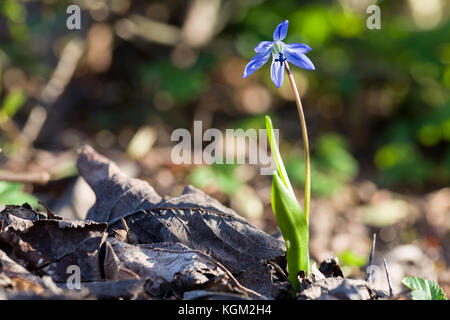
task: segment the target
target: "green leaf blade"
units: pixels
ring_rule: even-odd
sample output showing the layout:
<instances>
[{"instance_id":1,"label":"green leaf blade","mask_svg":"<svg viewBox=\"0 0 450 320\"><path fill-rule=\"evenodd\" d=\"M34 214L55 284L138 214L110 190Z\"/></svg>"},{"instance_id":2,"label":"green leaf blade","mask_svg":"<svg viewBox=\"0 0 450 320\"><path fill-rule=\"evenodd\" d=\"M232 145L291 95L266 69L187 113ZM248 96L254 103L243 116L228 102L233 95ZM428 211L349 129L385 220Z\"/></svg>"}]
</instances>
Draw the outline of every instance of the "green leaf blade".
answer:
<instances>
[{"instance_id":1,"label":"green leaf blade","mask_svg":"<svg viewBox=\"0 0 450 320\"><path fill-rule=\"evenodd\" d=\"M8 94L5 98L2 104L1 113L5 115L9 118L12 118L17 112L25 103L27 98L25 94L21 91L13 91Z\"/></svg>"},{"instance_id":2,"label":"green leaf blade","mask_svg":"<svg viewBox=\"0 0 450 320\"><path fill-rule=\"evenodd\" d=\"M275 161L277 168L278 173L285 186L295 199L295 195L287 174L283 161L279 152L271 119L268 115L265 118L266 122L266 126L268 138L273 157Z\"/></svg>"},{"instance_id":3,"label":"green leaf blade","mask_svg":"<svg viewBox=\"0 0 450 320\"><path fill-rule=\"evenodd\" d=\"M38 201L33 195L26 193L22 191L23 185L19 183L0 181L0 205L22 205L23 203L27 203L34 207L38 206Z\"/></svg>"},{"instance_id":4,"label":"green leaf blade","mask_svg":"<svg viewBox=\"0 0 450 320\"><path fill-rule=\"evenodd\" d=\"M272 208L284 239L285 239L287 248L288 276L291 283L296 289L300 289L297 277L298 272L301 270L308 274L309 270L309 228L303 213L297 201L288 190L276 171L273 175L271 198Z\"/></svg>"},{"instance_id":5,"label":"green leaf blade","mask_svg":"<svg viewBox=\"0 0 450 320\"><path fill-rule=\"evenodd\" d=\"M436 282L429 280L425 280L421 278L417 277L407 276L402 281L403 284L412 290L412 299L415 300L447 300L447 299L443 291Z\"/></svg>"}]
</instances>

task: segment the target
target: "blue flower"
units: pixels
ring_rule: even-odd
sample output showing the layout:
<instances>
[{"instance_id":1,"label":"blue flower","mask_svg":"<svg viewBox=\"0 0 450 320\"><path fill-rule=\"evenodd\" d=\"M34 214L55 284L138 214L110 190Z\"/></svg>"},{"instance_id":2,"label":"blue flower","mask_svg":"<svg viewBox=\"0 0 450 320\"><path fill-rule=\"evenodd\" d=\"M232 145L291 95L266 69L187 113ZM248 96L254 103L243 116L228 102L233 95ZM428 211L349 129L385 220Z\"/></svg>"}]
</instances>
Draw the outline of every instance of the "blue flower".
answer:
<instances>
[{"instance_id":1,"label":"blue flower","mask_svg":"<svg viewBox=\"0 0 450 320\"><path fill-rule=\"evenodd\" d=\"M285 20L276 27L273 36L273 41L262 41L254 49L257 54L253 57L247 65L244 71L243 78L245 78L249 76L266 63L272 54L271 74L271 78L275 85L280 88L283 82L284 76L284 71L283 64L285 60L299 67L310 70L316 70L312 62L305 54L311 50L311 48L305 44L299 43L286 44L281 40L284 40L287 34L288 28L288 20Z\"/></svg>"}]
</instances>

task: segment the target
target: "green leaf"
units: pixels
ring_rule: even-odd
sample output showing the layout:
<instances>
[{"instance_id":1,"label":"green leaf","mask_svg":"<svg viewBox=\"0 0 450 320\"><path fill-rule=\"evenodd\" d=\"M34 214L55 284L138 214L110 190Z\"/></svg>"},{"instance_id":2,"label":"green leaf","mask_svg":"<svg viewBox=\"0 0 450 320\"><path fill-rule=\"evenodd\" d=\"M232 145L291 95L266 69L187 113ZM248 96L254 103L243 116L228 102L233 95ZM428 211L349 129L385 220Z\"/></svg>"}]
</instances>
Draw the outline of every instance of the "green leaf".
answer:
<instances>
[{"instance_id":1,"label":"green leaf","mask_svg":"<svg viewBox=\"0 0 450 320\"><path fill-rule=\"evenodd\" d=\"M22 191L23 185L19 183L8 182L0 181L0 204L9 205L21 205L26 202L30 204L33 208L38 205L37 199L33 196Z\"/></svg>"},{"instance_id":2,"label":"green leaf","mask_svg":"<svg viewBox=\"0 0 450 320\"><path fill-rule=\"evenodd\" d=\"M293 189L290 182L285 168L280 154L278 148L271 120L269 116L265 116L266 124L268 138L270 146L277 168L279 176L283 182L285 186L289 191L295 199L295 195Z\"/></svg>"},{"instance_id":3,"label":"green leaf","mask_svg":"<svg viewBox=\"0 0 450 320\"><path fill-rule=\"evenodd\" d=\"M178 68L174 66L170 59L164 58L157 61L151 61L140 66L139 71L143 87L149 86L163 92L168 95L169 99L173 99L176 105L182 105L191 102L198 97L198 95L206 90L209 85L209 81L207 72L213 63L212 57L205 55L200 55L197 63L187 68Z\"/></svg>"},{"instance_id":4,"label":"green leaf","mask_svg":"<svg viewBox=\"0 0 450 320\"><path fill-rule=\"evenodd\" d=\"M288 272L288 276L291 283L296 289L299 289L299 284L297 278L297 274L302 269L307 275L309 271L309 252L308 248L309 240L309 228L302 210L299 205L295 197L293 197L284 184L277 172L274 171L272 183L271 202L273 211L282 234L286 242L287 252Z\"/></svg>"},{"instance_id":5,"label":"green leaf","mask_svg":"<svg viewBox=\"0 0 450 320\"><path fill-rule=\"evenodd\" d=\"M5 114L8 118L10 118L14 116L17 111L21 108L26 101L27 98L25 94L21 91L13 91L8 94L4 100L2 104L2 106L1 113Z\"/></svg>"},{"instance_id":6,"label":"green leaf","mask_svg":"<svg viewBox=\"0 0 450 320\"><path fill-rule=\"evenodd\" d=\"M345 266L351 266L362 267L366 264L367 260L366 256L359 255L351 250L346 250L338 254L339 262L340 260L340 265Z\"/></svg>"},{"instance_id":7,"label":"green leaf","mask_svg":"<svg viewBox=\"0 0 450 320\"><path fill-rule=\"evenodd\" d=\"M417 277L407 276L402 281L403 284L412 290L412 300L447 300L442 288L440 288L436 282L429 280L425 280L421 278Z\"/></svg>"},{"instance_id":8,"label":"green leaf","mask_svg":"<svg viewBox=\"0 0 450 320\"><path fill-rule=\"evenodd\" d=\"M211 166L206 166L198 167L191 171L190 176L189 174L190 183L199 188L204 189L210 186L213 186L217 188L222 192L230 196L236 193L242 187L242 182L236 174L234 166L226 165L215 165Z\"/></svg>"},{"instance_id":9,"label":"green leaf","mask_svg":"<svg viewBox=\"0 0 450 320\"><path fill-rule=\"evenodd\" d=\"M271 196L271 200L272 208L281 232L286 243L287 250L288 276L289 280L294 287L299 290L299 283L297 277L299 271L304 271L307 275L309 272L309 228L304 214L296 198L283 163L276 141L271 120L269 116L265 116L268 138L273 156L277 166L277 170L273 174Z\"/></svg>"}]
</instances>

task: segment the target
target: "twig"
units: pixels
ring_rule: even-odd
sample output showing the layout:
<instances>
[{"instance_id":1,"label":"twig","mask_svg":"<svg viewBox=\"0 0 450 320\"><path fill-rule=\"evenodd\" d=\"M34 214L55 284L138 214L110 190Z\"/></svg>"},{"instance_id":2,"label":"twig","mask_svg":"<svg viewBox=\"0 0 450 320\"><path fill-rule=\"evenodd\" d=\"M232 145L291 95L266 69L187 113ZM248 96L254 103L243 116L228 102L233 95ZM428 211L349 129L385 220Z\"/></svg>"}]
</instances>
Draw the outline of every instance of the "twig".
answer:
<instances>
[{"instance_id":1,"label":"twig","mask_svg":"<svg viewBox=\"0 0 450 320\"><path fill-rule=\"evenodd\" d=\"M376 233L374 233L373 236L372 247L369 259L369 262L366 270L367 276L366 281L368 281L371 276L370 271L370 266L372 265L374 253L375 252L376 238Z\"/></svg>"},{"instance_id":2,"label":"twig","mask_svg":"<svg viewBox=\"0 0 450 320\"><path fill-rule=\"evenodd\" d=\"M8 117L7 117L0 115L0 129L3 130L10 140L14 142L23 149L27 149L32 148L30 143L28 139L22 133L19 128L13 120Z\"/></svg>"},{"instance_id":3,"label":"twig","mask_svg":"<svg viewBox=\"0 0 450 320\"><path fill-rule=\"evenodd\" d=\"M125 230L127 233L130 232L130 231L125 219L123 218L121 218L121 222L125 229Z\"/></svg>"},{"instance_id":4,"label":"twig","mask_svg":"<svg viewBox=\"0 0 450 320\"><path fill-rule=\"evenodd\" d=\"M181 32L183 39L189 46L196 47L201 47L209 42L217 32L217 26L219 19L224 10L221 10L221 0L193 0L191 4L186 16Z\"/></svg>"},{"instance_id":5,"label":"twig","mask_svg":"<svg viewBox=\"0 0 450 320\"><path fill-rule=\"evenodd\" d=\"M180 42L181 38L181 32L179 28L173 25L168 24L157 21L153 19L150 19L143 15L133 14L126 19L120 20L119 19L118 23L125 21L131 21L135 28L128 28L127 32L131 34L131 36L137 36L147 41L154 42L162 44L171 46L175 45ZM116 24L116 29L119 29L120 24Z\"/></svg>"},{"instance_id":6,"label":"twig","mask_svg":"<svg viewBox=\"0 0 450 320\"><path fill-rule=\"evenodd\" d=\"M38 200L38 203L44 207L47 213L47 218L50 219L54 219L59 220L58 217L53 212L45 203L40 200Z\"/></svg>"},{"instance_id":7,"label":"twig","mask_svg":"<svg viewBox=\"0 0 450 320\"><path fill-rule=\"evenodd\" d=\"M27 183L40 184L47 184L50 178L50 176L48 172L31 173L19 173L4 172L0 173L0 181L17 182Z\"/></svg>"},{"instance_id":8,"label":"twig","mask_svg":"<svg viewBox=\"0 0 450 320\"><path fill-rule=\"evenodd\" d=\"M58 98L63 94L66 87L71 80L76 70L78 63L86 49L83 42L77 38L74 38L65 45L61 53L61 56L49 80L39 95L38 100L39 102L33 107L21 133L22 135L26 137L30 146L37 139L47 119L47 115L49 111L54 105Z\"/></svg>"},{"instance_id":9,"label":"twig","mask_svg":"<svg viewBox=\"0 0 450 320\"><path fill-rule=\"evenodd\" d=\"M267 263L271 265L280 273L283 278L283 280L288 281L289 281L288 277L285 273L283 269L276 263L273 261L269 261L271 260L267 261Z\"/></svg>"},{"instance_id":10,"label":"twig","mask_svg":"<svg viewBox=\"0 0 450 320\"><path fill-rule=\"evenodd\" d=\"M384 260L384 264L386 272L387 282L388 280L389 292L389 293L392 298L393 294L392 283L391 278L388 267L386 260L387 259L382 259Z\"/></svg>"}]
</instances>

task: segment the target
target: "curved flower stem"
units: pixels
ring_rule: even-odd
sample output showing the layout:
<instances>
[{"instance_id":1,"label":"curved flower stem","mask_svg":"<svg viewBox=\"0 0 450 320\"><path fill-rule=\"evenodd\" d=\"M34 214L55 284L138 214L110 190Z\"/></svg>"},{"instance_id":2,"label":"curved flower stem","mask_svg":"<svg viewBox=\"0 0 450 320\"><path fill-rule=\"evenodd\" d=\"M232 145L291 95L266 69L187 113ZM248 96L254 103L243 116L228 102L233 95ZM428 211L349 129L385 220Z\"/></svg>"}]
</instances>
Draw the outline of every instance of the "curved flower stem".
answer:
<instances>
[{"instance_id":1,"label":"curved flower stem","mask_svg":"<svg viewBox=\"0 0 450 320\"><path fill-rule=\"evenodd\" d=\"M291 87L295 97L296 103L301 125L303 140L305 156L305 188L304 211L305 217L308 224L309 224L309 212L310 204L311 182L310 165L309 146L307 129L303 109L298 90L288 64L287 61L284 61L284 66L286 70L288 77L290 81Z\"/></svg>"}]
</instances>

